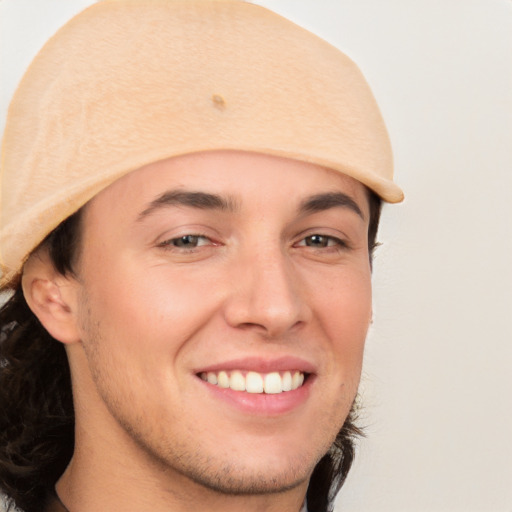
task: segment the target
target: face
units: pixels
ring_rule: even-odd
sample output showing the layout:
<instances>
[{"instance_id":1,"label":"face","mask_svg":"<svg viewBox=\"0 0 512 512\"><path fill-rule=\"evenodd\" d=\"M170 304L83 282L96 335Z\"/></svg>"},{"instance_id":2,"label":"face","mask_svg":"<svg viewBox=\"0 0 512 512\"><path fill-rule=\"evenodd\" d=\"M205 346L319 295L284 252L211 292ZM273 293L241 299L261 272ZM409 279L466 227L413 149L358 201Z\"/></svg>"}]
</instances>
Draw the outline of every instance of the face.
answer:
<instances>
[{"instance_id":1,"label":"face","mask_svg":"<svg viewBox=\"0 0 512 512\"><path fill-rule=\"evenodd\" d=\"M117 452L129 453L134 463L156 467L170 480L178 478L225 493L256 493L275 492L305 484L318 460L325 454L349 412L359 381L365 337L371 316L370 266L367 242L368 206L365 188L353 179L312 164L258 154L222 151L183 156L155 163L127 175L96 196L85 209L81 253L75 286L78 306L76 319L80 340L69 354L76 387L77 423L86 432L100 432Z\"/></svg>"}]
</instances>

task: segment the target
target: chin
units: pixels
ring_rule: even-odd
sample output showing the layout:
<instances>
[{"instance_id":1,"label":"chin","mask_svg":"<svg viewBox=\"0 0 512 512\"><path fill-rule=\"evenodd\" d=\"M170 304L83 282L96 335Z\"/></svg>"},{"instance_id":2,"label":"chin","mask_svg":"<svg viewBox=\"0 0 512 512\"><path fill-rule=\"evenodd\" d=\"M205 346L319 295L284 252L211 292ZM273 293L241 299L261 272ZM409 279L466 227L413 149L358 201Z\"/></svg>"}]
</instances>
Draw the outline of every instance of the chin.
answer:
<instances>
[{"instance_id":1,"label":"chin","mask_svg":"<svg viewBox=\"0 0 512 512\"><path fill-rule=\"evenodd\" d=\"M205 488L224 495L257 495L282 493L303 485L307 485L314 466L305 468L303 460L299 466L289 465L288 467L277 470L270 465L264 469L244 468L237 464L216 469L212 471L212 468L199 470L196 468L187 475L191 480Z\"/></svg>"},{"instance_id":2,"label":"chin","mask_svg":"<svg viewBox=\"0 0 512 512\"><path fill-rule=\"evenodd\" d=\"M281 439L262 439L246 442L243 447L235 447L226 443L219 443L226 448L224 453L216 453L205 448L201 453L196 452L193 457L180 458L178 471L189 480L217 493L232 495L257 495L282 493L301 486L306 488L315 466L328 450L331 444L329 440L323 439L321 443L312 439L307 443ZM168 461L171 466L176 464L176 459Z\"/></svg>"}]
</instances>

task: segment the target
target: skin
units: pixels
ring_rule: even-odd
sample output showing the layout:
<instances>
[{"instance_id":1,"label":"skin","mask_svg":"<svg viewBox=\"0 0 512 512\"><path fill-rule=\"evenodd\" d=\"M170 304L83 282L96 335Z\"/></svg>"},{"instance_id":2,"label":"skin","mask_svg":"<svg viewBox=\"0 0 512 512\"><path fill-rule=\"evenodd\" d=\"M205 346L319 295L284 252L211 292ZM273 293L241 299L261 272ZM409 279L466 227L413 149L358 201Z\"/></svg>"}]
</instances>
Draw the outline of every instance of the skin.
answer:
<instances>
[{"instance_id":1,"label":"skin","mask_svg":"<svg viewBox=\"0 0 512 512\"><path fill-rule=\"evenodd\" d=\"M81 252L75 277L56 275L44 254L28 261L22 281L29 305L54 337L65 343L71 367L76 413L76 449L71 463L56 487L62 500L72 512L91 512L96 510L153 511L298 511L304 498L309 477L317 461L325 454L348 414L359 383L365 337L371 317L371 277L367 244L368 204L364 186L351 177L311 164L266 155L229 151L218 151L179 157L151 164L125 176L93 198L84 211ZM310 370L305 393L282 410L243 400L231 401L197 376L201 369L249 358L250 364L263 365L278 361L302 361ZM227 209L154 202L168 191L209 193L225 198ZM351 198L361 213L345 205L324 204L312 212L299 209L312 195L341 193ZM270 405L280 399L268 395Z\"/></svg>"}]
</instances>

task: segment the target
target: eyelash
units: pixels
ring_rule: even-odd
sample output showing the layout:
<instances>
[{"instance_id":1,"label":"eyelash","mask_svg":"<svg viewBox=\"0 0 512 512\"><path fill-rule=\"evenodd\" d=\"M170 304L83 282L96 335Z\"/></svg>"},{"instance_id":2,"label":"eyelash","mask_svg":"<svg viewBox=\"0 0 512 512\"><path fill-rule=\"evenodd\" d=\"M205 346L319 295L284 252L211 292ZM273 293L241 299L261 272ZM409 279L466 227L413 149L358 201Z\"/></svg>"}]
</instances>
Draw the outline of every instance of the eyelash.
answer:
<instances>
[{"instance_id":1,"label":"eyelash","mask_svg":"<svg viewBox=\"0 0 512 512\"><path fill-rule=\"evenodd\" d=\"M167 248L173 250L192 251L204 245L215 245L208 236L197 234L186 234L179 237L172 238L164 241L157 245L160 247ZM191 247L177 245L177 243L186 241L184 239L195 239L196 243L200 239L208 240L208 244L195 245Z\"/></svg>"},{"instance_id":2,"label":"eyelash","mask_svg":"<svg viewBox=\"0 0 512 512\"><path fill-rule=\"evenodd\" d=\"M337 250L348 249L349 247L347 242L339 238L332 236L318 233L314 233L303 238L295 245L301 247L310 247L314 249L331 249ZM325 243L325 245L318 246L316 247L312 245L307 245L307 240L311 241L316 238L319 239Z\"/></svg>"},{"instance_id":3,"label":"eyelash","mask_svg":"<svg viewBox=\"0 0 512 512\"><path fill-rule=\"evenodd\" d=\"M186 251L193 251L205 245L216 245L209 237L199 234L187 234L182 236L169 239L164 241L159 244L159 247L175 250ZM339 238L328 235L324 235L319 233L315 233L302 238L299 242L295 244L295 247L308 247L319 250L326 249L337 250L348 249L349 247L347 242ZM308 245L308 241L312 243L315 239L322 244L321 246ZM200 239L208 241L208 243L197 245ZM181 243L185 243L187 245L178 245ZM193 245L188 247L187 244ZM189 242L185 242L188 238Z\"/></svg>"}]
</instances>

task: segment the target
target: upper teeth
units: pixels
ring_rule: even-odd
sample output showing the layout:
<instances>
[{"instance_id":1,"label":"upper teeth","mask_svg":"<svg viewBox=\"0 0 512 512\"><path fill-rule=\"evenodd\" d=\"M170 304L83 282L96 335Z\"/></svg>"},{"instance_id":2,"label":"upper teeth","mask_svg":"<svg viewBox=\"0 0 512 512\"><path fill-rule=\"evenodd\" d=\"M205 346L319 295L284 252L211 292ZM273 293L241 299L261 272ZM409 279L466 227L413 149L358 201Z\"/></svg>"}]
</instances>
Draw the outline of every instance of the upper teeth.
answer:
<instances>
[{"instance_id":1,"label":"upper teeth","mask_svg":"<svg viewBox=\"0 0 512 512\"><path fill-rule=\"evenodd\" d=\"M211 384L216 385L222 388L228 388L238 391L245 391L249 393L258 393L277 394L286 391L294 390L300 387L304 381L304 373L297 371L274 372L263 374L257 372L251 371L244 374L242 371L236 370L229 372L225 371L213 372L204 372L200 374L201 378Z\"/></svg>"}]
</instances>

